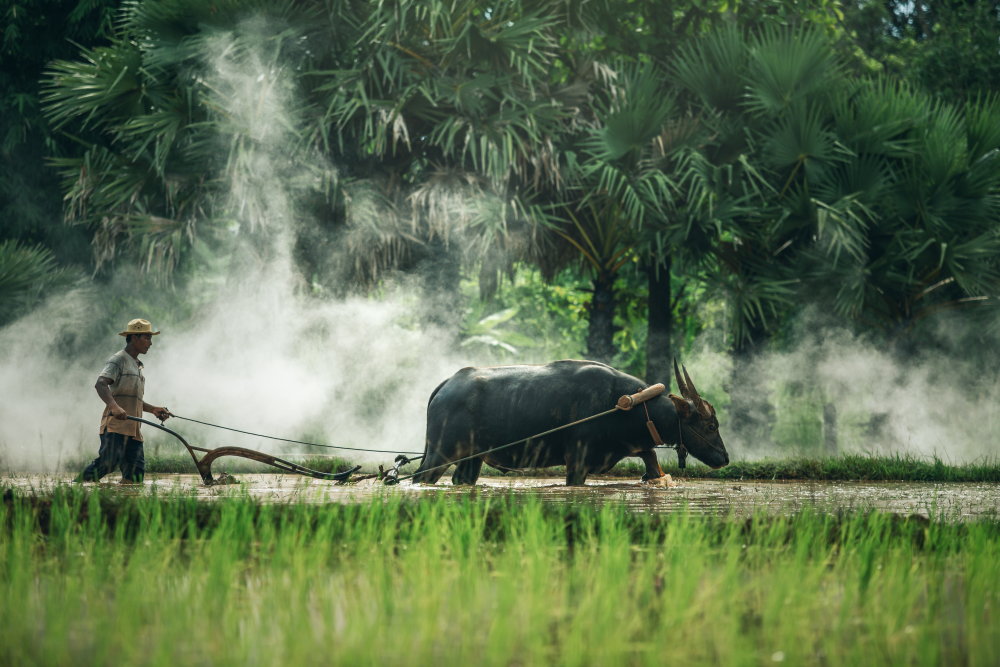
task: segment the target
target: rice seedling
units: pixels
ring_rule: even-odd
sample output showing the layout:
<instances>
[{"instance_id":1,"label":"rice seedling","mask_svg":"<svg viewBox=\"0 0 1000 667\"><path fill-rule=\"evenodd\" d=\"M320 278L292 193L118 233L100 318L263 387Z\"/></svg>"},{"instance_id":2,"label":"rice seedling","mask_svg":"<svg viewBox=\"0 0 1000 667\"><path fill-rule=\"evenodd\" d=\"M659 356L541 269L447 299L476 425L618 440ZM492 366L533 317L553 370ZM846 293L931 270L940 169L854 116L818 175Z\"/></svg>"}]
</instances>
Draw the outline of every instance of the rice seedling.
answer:
<instances>
[{"instance_id":1,"label":"rice seedling","mask_svg":"<svg viewBox=\"0 0 1000 667\"><path fill-rule=\"evenodd\" d=\"M529 497L457 501L427 496L416 502L391 492L358 504L315 506L304 504L262 505L239 493L214 504L179 495L126 497L65 486L42 498L6 493L0 507L0 664L482 664L637 665L670 662L695 665L770 664L991 664L1000 651L1000 627L995 610L1000 601L1000 525L990 520L960 524L874 513L837 516L812 511L779 520L759 516L746 520L698 518L686 513L655 517L618 506L544 505Z\"/></svg>"},{"instance_id":2,"label":"rice seedling","mask_svg":"<svg viewBox=\"0 0 1000 667\"><path fill-rule=\"evenodd\" d=\"M891 454L844 454L839 456L819 458L799 457L767 458L755 460L735 460L723 469L715 470L696 463L683 471L668 462L662 465L664 471L675 476L710 479L865 481L950 482L1000 482L1000 459L982 459L960 464L947 463L936 456L930 457L895 453Z\"/></svg>"},{"instance_id":3,"label":"rice seedling","mask_svg":"<svg viewBox=\"0 0 1000 667\"><path fill-rule=\"evenodd\" d=\"M757 480L891 481L926 482L1000 482L1000 459L983 459L961 464L947 463L937 457L921 457L910 454L844 454L833 458L789 457L748 460L735 459L725 468L714 470L691 460L685 470L678 468L672 451L660 455L663 471L675 477L698 479ZM179 451L146 457L147 474L198 474L188 453ZM350 460L334 456L297 456L285 454L301 465L323 472L340 472L354 467ZM238 474L259 474L276 472L268 466L244 459L222 458L216 465L217 471ZM565 478L564 466L506 473L484 466L482 475L488 477L544 477ZM645 473L645 465L637 459L624 459L603 477L639 478ZM80 472L91 459L77 458L67 462L63 467L66 472ZM377 472L378 464L364 463L362 472ZM416 471L417 463L403 467L404 474ZM390 457L384 462L390 468Z\"/></svg>"}]
</instances>

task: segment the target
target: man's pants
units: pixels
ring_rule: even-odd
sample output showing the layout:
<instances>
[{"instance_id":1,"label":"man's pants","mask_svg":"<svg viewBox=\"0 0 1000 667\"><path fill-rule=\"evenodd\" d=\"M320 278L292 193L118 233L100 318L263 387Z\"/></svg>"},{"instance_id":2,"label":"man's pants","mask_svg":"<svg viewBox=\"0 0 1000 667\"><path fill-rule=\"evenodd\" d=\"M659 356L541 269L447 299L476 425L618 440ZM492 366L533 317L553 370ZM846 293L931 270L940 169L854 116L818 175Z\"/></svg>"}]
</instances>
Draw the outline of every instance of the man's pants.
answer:
<instances>
[{"instance_id":1,"label":"man's pants","mask_svg":"<svg viewBox=\"0 0 1000 667\"><path fill-rule=\"evenodd\" d=\"M143 443L123 434L107 432L100 435L100 448L98 457L86 467L77 481L97 481L120 466L123 480L141 483L144 478L145 467Z\"/></svg>"}]
</instances>

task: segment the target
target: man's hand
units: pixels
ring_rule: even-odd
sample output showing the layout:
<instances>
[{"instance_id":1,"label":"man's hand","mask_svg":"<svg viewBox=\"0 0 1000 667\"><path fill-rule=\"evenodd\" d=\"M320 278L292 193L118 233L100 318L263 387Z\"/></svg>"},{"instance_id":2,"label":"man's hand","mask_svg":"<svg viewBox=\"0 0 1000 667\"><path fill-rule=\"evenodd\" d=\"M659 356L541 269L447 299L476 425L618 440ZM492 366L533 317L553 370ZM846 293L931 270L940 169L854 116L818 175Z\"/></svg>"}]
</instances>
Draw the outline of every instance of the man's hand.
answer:
<instances>
[{"instance_id":1,"label":"man's hand","mask_svg":"<svg viewBox=\"0 0 1000 667\"><path fill-rule=\"evenodd\" d=\"M115 419L123 421L127 419L127 412L122 408L116 404L110 407L111 414L113 415Z\"/></svg>"},{"instance_id":2,"label":"man's hand","mask_svg":"<svg viewBox=\"0 0 1000 667\"><path fill-rule=\"evenodd\" d=\"M170 412L165 408L153 405L143 401L143 411L155 415L162 422L172 416Z\"/></svg>"}]
</instances>

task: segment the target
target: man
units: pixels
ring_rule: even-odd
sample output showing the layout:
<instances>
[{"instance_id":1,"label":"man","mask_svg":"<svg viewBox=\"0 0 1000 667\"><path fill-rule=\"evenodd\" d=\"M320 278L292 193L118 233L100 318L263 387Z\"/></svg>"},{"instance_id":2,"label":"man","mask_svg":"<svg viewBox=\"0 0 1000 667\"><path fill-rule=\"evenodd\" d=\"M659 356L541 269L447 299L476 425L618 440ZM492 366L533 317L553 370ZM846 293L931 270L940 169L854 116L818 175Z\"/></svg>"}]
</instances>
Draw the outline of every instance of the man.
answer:
<instances>
[{"instance_id":1,"label":"man","mask_svg":"<svg viewBox=\"0 0 1000 667\"><path fill-rule=\"evenodd\" d=\"M113 355L107 362L95 385L95 389L106 406L101 419L99 456L82 472L77 481L98 481L117 467L121 467L123 484L142 483L145 469L143 442L139 422L127 420L127 416L140 417L144 411L153 414L163 422L171 415L167 409L146 403L143 399L144 391L143 363L138 360L139 355L147 353L152 344L152 337L161 333L152 331L150 322L142 318L130 321L125 332L118 334L126 338L126 347Z\"/></svg>"}]
</instances>

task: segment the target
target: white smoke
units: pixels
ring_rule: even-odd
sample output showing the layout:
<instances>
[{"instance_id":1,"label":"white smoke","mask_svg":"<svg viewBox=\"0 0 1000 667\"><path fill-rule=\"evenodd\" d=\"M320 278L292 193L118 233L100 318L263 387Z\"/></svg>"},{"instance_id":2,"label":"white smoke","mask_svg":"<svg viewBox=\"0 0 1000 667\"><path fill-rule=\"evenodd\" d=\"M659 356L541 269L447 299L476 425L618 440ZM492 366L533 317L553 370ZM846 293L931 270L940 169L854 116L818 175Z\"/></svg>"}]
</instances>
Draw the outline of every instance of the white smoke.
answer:
<instances>
[{"instance_id":1,"label":"white smoke","mask_svg":"<svg viewBox=\"0 0 1000 667\"><path fill-rule=\"evenodd\" d=\"M988 356L983 349L969 356L964 363L939 350L906 357L883 343L836 326L812 313L797 324L797 341L787 349L756 354L746 374L773 407L771 442L753 442L744 435L727 430L729 398L725 391L731 380L733 357L701 342L696 342L687 366L700 391L720 410L721 431L731 455L748 458L795 455L820 456L825 454L823 405L835 406L838 448L841 453L895 453L937 458L954 463L997 457L1000 428L1000 378L986 375L972 360L983 361Z\"/></svg>"},{"instance_id":2,"label":"white smoke","mask_svg":"<svg viewBox=\"0 0 1000 667\"><path fill-rule=\"evenodd\" d=\"M263 36L259 45L247 47L246 33L270 34L263 25L246 24L241 48L235 48L233 34L221 33L214 38L215 53L202 75L229 121L219 123L219 147L230 179L229 206L243 234L260 234L266 240L240 249L241 262L203 276L186 287L184 295L202 304L191 318L160 321L140 306L110 326L124 328L129 318L144 317L163 332L145 357L146 400L183 416L254 432L372 450L422 451L427 399L436 385L475 360L469 348L454 348L453 333L418 325L421 305L414 288L391 284L383 296L325 300L306 295L291 254L292 226L315 224L296 209L297 192L320 186L317 179L337 166L293 160L296 88L292 74L275 59L273 45ZM733 456L822 454L822 405L836 405L840 452L904 452L960 462L996 453L1000 378L973 386L964 380L978 370L924 357L907 361L868 340L824 324L786 351L759 354L750 373L776 410L767 446L726 429L731 362L721 335L704 336L684 360L701 392L719 408L723 435ZM53 300L0 332L0 467L16 470L54 470L68 459L97 453L99 419L103 405L92 387L105 361L124 341L111 333L98 345L65 353L74 332L94 327L93 318L105 317L107 290L92 294L77 291ZM207 446L236 445L278 453L289 450L285 445L175 420L169 424L195 444ZM154 302L151 286L134 285L129 294L131 303ZM147 453L172 438L146 426ZM343 455L355 461L389 461L392 455L349 452Z\"/></svg>"},{"instance_id":3,"label":"white smoke","mask_svg":"<svg viewBox=\"0 0 1000 667\"><path fill-rule=\"evenodd\" d=\"M84 328L89 312L90 295L76 290L49 300L43 307L0 330L0 469L4 472L22 470L54 470L60 468L63 461L76 455L88 432L94 434L92 440L96 443L102 404L92 387L101 369L96 369L90 377L90 390L98 401L88 419L84 419L86 403L81 385L84 377L79 366L66 363L60 353L67 333Z\"/></svg>"},{"instance_id":4,"label":"white smoke","mask_svg":"<svg viewBox=\"0 0 1000 667\"><path fill-rule=\"evenodd\" d=\"M225 112L218 123L219 153L226 156L230 187L228 203L243 236L258 235L232 253L240 261L185 288L204 302L194 317L182 322L162 322L140 307L113 325L123 330L129 318L143 317L162 331L145 357L146 403L167 407L178 415L258 433L364 449L423 451L426 402L434 387L468 362L444 342L448 337L431 327L410 326L420 305L412 289L399 285L380 298L320 299L305 295L290 252L295 225L316 224L296 210L296 193L318 186L318 174L336 167L293 158L297 141L294 73L281 64L263 22L240 25L241 42L228 32L211 38L213 57L208 59L200 82L215 96L213 103ZM0 332L0 465L16 470L54 470L61 460L97 453L99 421L103 405L93 387L106 359L123 346L124 339L114 336L66 363L58 346L68 333L93 325L88 320L106 310L92 297L75 292L53 301ZM299 448L175 420L167 423L193 443L208 446L235 445L277 453ZM312 449L312 454L338 454L356 461L391 460L391 455ZM128 294L132 303L153 302L152 286L135 284ZM172 437L145 426L146 453Z\"/></svg>"}]
</instances>

